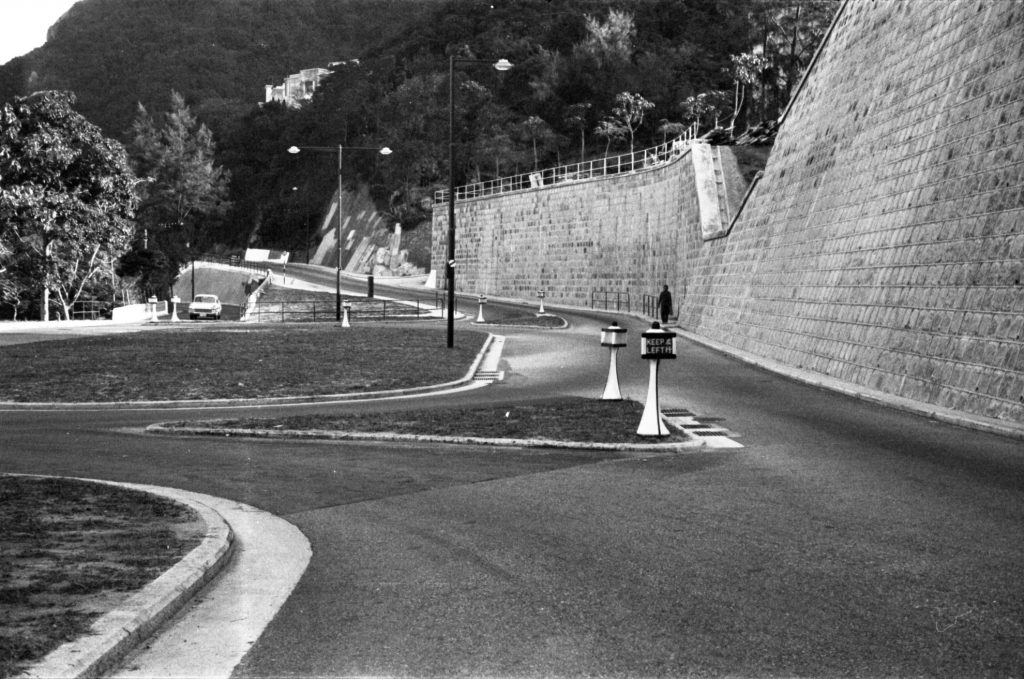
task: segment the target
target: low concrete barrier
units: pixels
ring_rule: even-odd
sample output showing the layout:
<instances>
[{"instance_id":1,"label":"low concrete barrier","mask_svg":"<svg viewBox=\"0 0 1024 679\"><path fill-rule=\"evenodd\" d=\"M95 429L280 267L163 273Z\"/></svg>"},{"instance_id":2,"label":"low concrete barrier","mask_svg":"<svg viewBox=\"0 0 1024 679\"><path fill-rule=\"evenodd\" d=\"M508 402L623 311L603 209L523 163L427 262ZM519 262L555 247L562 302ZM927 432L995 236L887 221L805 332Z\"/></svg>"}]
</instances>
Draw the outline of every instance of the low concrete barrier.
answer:
<instances>
[{"instance_id":1,"label":"low concrete barrier","mask_svg":"<svg viewBox=\"0 0 1024 679\"><path fill-rule=\"evenodd\" d=\"M152 312L146 303L121 306L112 310L112 321L117 322L125 323L128 322L142 322L148 320ZM156 307L157 316L169 314L168 302L165 300L157 302Z\"/></svg>"}]
</instances>

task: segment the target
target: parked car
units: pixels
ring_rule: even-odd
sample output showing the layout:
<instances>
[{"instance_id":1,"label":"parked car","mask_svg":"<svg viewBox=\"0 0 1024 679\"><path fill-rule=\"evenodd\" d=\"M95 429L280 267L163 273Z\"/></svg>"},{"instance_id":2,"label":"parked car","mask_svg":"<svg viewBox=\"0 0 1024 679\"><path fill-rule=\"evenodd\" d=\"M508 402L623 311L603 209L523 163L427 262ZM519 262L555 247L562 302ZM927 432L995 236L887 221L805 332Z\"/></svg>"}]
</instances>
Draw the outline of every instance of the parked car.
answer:
<instances>
[{"instance_id":1,"label":"parked car","mask_svg":"<svg viewBox=\"0 0 1024 679\"><path fill-rule=\"evenodd\" d=\"M208 318L218 320L221 318L222 306L217 296L209 294L197 294L189 307L189 319L194 320L201 318Z\"/></svg>"}]
</instances>

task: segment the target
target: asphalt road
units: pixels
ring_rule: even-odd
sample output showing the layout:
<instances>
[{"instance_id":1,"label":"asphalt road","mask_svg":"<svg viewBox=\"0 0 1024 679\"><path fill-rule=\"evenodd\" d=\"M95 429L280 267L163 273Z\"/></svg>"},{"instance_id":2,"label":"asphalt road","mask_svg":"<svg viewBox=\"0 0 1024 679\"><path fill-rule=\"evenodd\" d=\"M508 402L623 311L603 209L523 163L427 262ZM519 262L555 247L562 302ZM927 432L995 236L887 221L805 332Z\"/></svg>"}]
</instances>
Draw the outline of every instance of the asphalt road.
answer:
<instances>
[{"instance_id":1,"label":"asphalt road","mask_svg":"<svg viewBox=\"0 0 1024 679\"><path fill-rule=\"evenodd\" d=\"M661 363L662 408L686 408L732 431L744 448L665 455L635 455L419 444L333 443L143 437L137 429L151 421L229 415L231 411L0 411L0 466L5 471L73 475L170 486L235 499L275 513L299 527L312 542L313 558L297 589L236 671L236 676L790 676L1018 676L1024 672L1024 446L1020 441L961 429L791 382L696 345L681 342L679 359ZM613 316L569 314L573 327L559 331L505 329L505 383L437 399L301 407L305 410L457 407L483 403L508 405L567 394L599 397L607 370L607 352L598 346L599 329ZM643 401L648 373L635 348L644 323L617 316L629 330L630 347L619 355L623 396ZM295 412L299 407L269 407L264 413Z\"/></svg>"}]
</instances>

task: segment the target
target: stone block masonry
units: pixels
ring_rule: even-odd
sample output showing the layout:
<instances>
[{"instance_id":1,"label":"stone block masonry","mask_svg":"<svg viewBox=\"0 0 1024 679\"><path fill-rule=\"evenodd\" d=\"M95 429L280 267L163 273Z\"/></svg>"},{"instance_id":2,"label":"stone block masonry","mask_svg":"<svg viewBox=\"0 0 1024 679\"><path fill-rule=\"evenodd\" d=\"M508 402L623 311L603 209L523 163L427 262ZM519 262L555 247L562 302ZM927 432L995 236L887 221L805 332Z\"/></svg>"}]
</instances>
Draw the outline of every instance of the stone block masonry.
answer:
<instances>
[{"instance_id":1,"label":"stone block masonry","mask_svg":"<svg viewBox=\"0 0 1024 679\"><path fill-rule=\"evenodd\" d=\"M532 299L538 286L547 287L549 302L589 305L592 290L628 290L633 302L667 282L683 302L679 325L724 345L844 381L928 404L1017 424L1024 424L1024 3L1004 0L958 0L929 4L926 13L914 2L847 2L783 123L762 178L727 234L707 241L702 233L693 162L683 158L656 169L463 203L458 206L460 289ZM435 230L443 239L444 218L435 215Z\"/></svg>"},{"instance_id":2,"label":"stone block masonry","mask_svg":"<svg viewBox=\"0 0 1024 679\"><path fill-rule=\"evenodd\" d=\"M456 275L459 291L534 299L538 290L546 290L548 298L570 304L590 306L592 292L629 294L635 305L642 293L655 291L654 283L678 279L684 268L679 256L685 242L684 230L671 228L685 214L687 222L699 224L699 207L694 185L694 166L688 153L659 168L567 183L457 203ZM435 208L432 251L436 269L442 269L447 245L447 213Z\"/></svg>"}]
</instances>

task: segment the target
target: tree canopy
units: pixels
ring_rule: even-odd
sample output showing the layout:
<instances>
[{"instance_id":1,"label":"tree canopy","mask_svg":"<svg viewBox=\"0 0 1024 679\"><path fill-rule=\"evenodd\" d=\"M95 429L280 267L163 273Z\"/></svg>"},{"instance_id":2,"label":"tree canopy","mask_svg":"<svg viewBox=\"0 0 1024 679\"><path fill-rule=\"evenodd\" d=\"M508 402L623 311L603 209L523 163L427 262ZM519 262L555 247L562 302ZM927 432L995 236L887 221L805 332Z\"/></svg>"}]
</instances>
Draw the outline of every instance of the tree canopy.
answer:
<instances>
[{"instance_id":1,"label":"tree canopy","mask_svg":"<svg viewBox=\"0 0 1024 679\"><path fill-rule=\"evenodd\" d=\"M138 202L136 191L137 181L121 143L105 137L99 129L74 110L75 97L68 92L45 91L4 104L0 117L0 262L4 300L16 308L29 305L29 297L38 294L40 318L50 318L50 292L56 294L62 316L70 319L71 305L96 283L101 270L110 270L113 260L126 250L134 233L133 215Z\"/></svg>"}]
</instances>

